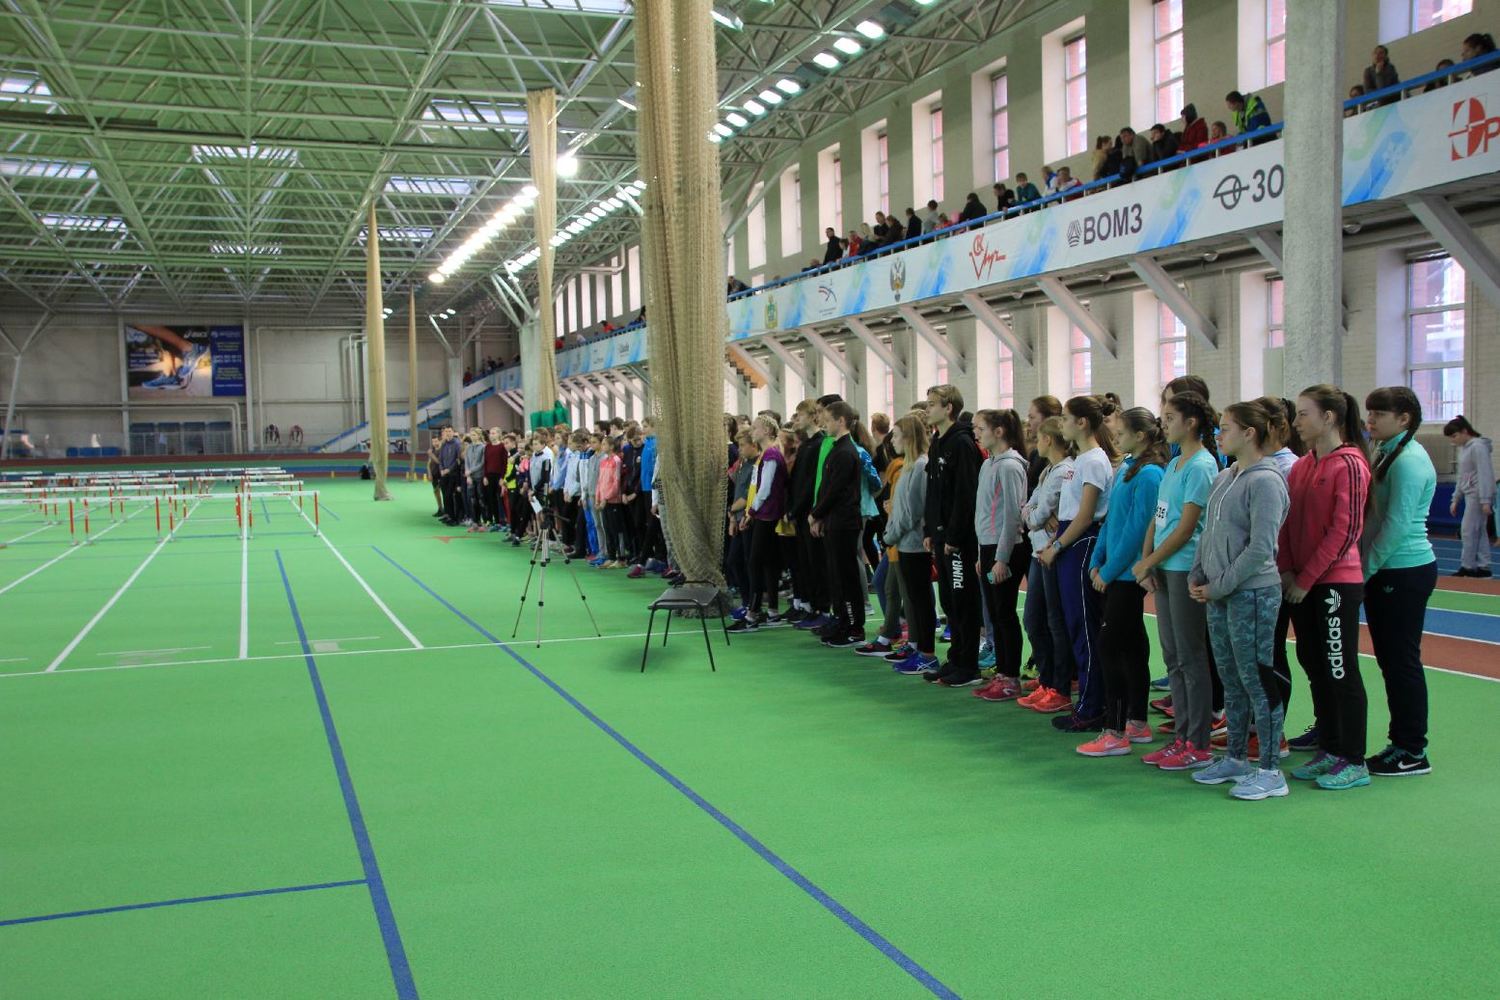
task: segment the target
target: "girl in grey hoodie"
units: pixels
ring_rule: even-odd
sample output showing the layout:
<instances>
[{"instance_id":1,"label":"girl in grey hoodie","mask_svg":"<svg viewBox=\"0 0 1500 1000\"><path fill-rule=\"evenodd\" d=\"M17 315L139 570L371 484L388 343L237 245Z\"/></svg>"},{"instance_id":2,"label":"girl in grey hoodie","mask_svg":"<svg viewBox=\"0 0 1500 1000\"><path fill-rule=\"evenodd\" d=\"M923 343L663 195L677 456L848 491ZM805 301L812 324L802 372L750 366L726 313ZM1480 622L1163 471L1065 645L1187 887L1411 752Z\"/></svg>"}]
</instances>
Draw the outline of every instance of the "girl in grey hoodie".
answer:
<instances>
[{"instance_id":1,"label":"girl in grey hoodie","mask_svg":"<svg viewBox=\"0 0 1500 1000\"><path fill-rule=\"evenodd\" d=\"M893 569L900 574L909 641L918 651L910 657L895 664L894 669L905 674L920 674L923 670L936 669L939 662L935 655L935 635L936 615L931 575L933 558L923 545L927 476L927 444L929 436L925 420L918 414L909 414L897 421L892 433L892 444L904 458L903 470L893 489L883 540L886 545L896 550L896 564Z\"/></svg>"},{"instance_id":2,"label":"girl in grey hoodie","mask_svg":"<svg viewBox=\"0 0 1500 1000\"><path fill-rule=\"evenodd\" d=\"M1493 510L1496 488L1496 480L1492 458L1492 442L1479 434L1463 415L1459 415L1444 426L1445 437L1458 448L1458 476L1449 513L1457 515L1460 499L1465 507L1461 524L1462 552L1459 571L1454 575L1462 577L1491 577L1491 564L1488 523Z\"/></svg>"},{"instance_id":3,"label":"girl in grey hoodie","mask_svg":"<svg viewBox=\"0 0 1500 1000\"><path fill-rule=\"evenodd\" d=\"M1193 781L1204 784L1236 783L1229 794L1237 799L1254 800L1287 795L1287 784L1278 766L1284 713L1274 676L1272 649L1282 594L1276 562L1277 538L1290 506L1287 484L1274 460L1265 454L1271 443L1271 414L1255 402L1240 402L1229 406L1221 424L1220 446L1236 463L1218 476L1211 490L1188 586L1191 598L1206 604L1210 638L1217 666L1224 680L1228 735L1227 753L1193 775ZM1248 761L1249 729L1252 719L1259 742L1258 762Z\"/></svg>"},{"instance_id":4,"label":"girl in grey hoodie","mask_svg":"<svg viewBox=\"0 0 1500 1000\"><path fill-rule=\"evenodd\" d=\"M988 701L1006 701L1021 697L1019 674L1022 662L1023 637L1017 606L1020 581L1026 574L1031 555L1022 526L1021 509L1027 498L1027 463L1019 448L1025 446L1020 417L1014 409L978 411L974 420L979 443L988 455L979 472L975 506L975 528L980 548L978 570L994 634L995 675L991 682L976 691L975 696Z\"/></svg>"}]
</instances>

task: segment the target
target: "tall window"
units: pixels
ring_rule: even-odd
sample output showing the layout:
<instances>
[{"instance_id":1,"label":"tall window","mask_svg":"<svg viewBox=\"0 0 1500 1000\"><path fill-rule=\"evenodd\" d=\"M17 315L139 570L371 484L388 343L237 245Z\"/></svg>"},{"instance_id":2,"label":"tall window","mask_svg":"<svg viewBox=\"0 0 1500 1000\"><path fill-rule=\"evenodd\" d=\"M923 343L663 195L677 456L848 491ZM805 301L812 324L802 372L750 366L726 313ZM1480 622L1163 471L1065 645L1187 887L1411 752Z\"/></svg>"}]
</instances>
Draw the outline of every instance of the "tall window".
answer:
<instances>
[{"instance_id":1,"label":"tall window","mask_svg":"<svg viewBox=\"0 0 1500 1000\"><path fill-rule=\"evenodd\" d=\"M930 134L931 180L930 184L931 198L941 203L944 197L943 115L941 107L934 105L930 112Z\"/></svg>"},{"instance_id":2,"label":"tall window","mask_svg":"<svg viewBox=\"0 0 1500 1000\"><path fill-rule=\"evenodd\" d=\"M1164 303L1158 303L1158 386L1163 387L1172 380L1187 374L1187 331L1181 319Z\"/></svg>"},{"instance_id":3,"label":"tall window","mask_svg":"<svg viewBox=\"0 0 1500 1000\"><path fill-rule=\"evenodd\" d=\"M1092 345L1084 332L1080 327L1070 324L1070 395L1089 394L1092 390Z\"/></svg>"},{"instance_id":4,"label":"tall window","mask_svg":"<svg viewBox=\"0 0 1500 1000\"><path fill-rule=\"evenodd\" d=\"M638 310L643 306L642 291L641 258L639 245L633 245L626 252L627 286L627 309L633 311Z\"/></svg>"},{"instance_id":5,"label":"tall window","mask_svg":"<svg viewBox=\"0 0 1500 1000\"><path fill-rule=\"evenodd\" d=\"M1266 0L1266 86L1285 82L1287 0Z\"/></svg>"},{"instance_id":6,"label":"tall window","mask_svg":"<svg viewBox=\"0 0 1500 1000\"><path fill-rule=\"evenodd\" d=\"M833 156L831 165L832 173L832 188L834 204L833 209L834 220L833 225L836 233L842 237L844 233L842 221L842 171L841 158L837 153Z\"/></svg>"},{"instance_id":7,"label":"tall window","mask_svg":"<svg viewBox=\"0 0 1500 1000\"><path fill-rule=\"evenodd\" d=\"M1473 11L1473 0L1406 0L1405 5L1398 10L1391 9L1396 5L1382 5L1381 12L1380 36L1383 41L1390 41L1429 28Z\"/></svg>"},{"instance_id":8,"label":"tall window","mask_svg":"<svg viewBox=\"0 0 1500 1000\"><path fill-rule=\"evenodd\" d=\"M752 188L749 195L750 206L746 219L747 265L752 268L763 266L767 259L764 190L764 183L757 183ZM732 259L729 266L732 272L734 265Z\"/></svg>"},{"instance_id":9,"label":"tall window","mask_svg":"<svg viewBox=\"0 0 1500 1000\"><path fill-rule=\"evenodd\" d=\"M1010 177L1008 145L1008 76L1002 72L991 78L993 163L994 181L999 182Z\"/></svg>"},{"instance_id":10,"label":"tall window","mask_svg":"<svg viewBox=\"0 0 1500 1000\"><path fill-rule=\"evenodd\" d=\"M1184 103L1184 68L1185 62L1183 24L1183 0L1153 0L1153 15L1156 121L1165 122L1177 118Z\"/></svg>"},{"instance_id":11,"label":"tall window","mask_svg":"<svg viewBox=\"0 0 1500 1000\"><path fill-rule=\"evenodd\" d=\"M781 197L780 221L781 227L781 252L784 257L800 253L802 246L800 169L790 168L782 174L780 181Z\"/></svg>"},{"instance_id":12,"label":"tall window","mask_svg":"<svg viewBox=\"0 0 1500 1000\"><path fill-rule=\"evenodd\" d=\"M1268 279L1267 347L1278 348L1285 346L1285 311L1284 282L1281 277Z\"/></svg>"},{"instance_id":13,"label":"tall window","mask_svg":"<svg viewBox=\"0 0 1500 1000\"><path fill-rule=\"evenodd\" d=\"M1015 408L1014 382L1014 360L1013 353L1007 344L1002 341L998 343L998 375L999 397L998 408L1003 409Z\"/></svg>"},{"instance_id":14,"label":"tall window","mask_svg":"<svg viewBox=\"0 0 1500 1000\"><path fill-rule=\"evenodd\" d=\"M1407 337L1408 383L1422 403L1424 419L1431 421L1447 421L1464 410L1465 300L1465 274L1463 268L1448 256L1410 262L1407 269L1408 287Z\"/></svg>"},{"instance_id":15,"label":"tall window","mask_svg":"<svg viewBox=\"0 0 1500 1000\"><path fill-rule=\"evenodd\" d=\"M890 213L890 205L889 139L887 133L882 132L877 135L876 141L877 149L877 174L878 210Z\"/></svg>"},{"instance_id":16,"label":"tall window","mask_svg":"<svg viewBox=\"0 0 1500 1000\"><path fill-rule=\"evenodd\" d=\"M1086 39L1082 34L1063 43L1066 155L1071 156L1085 152L1088 145L1086 70L1087 66Z\"/></svg>"}]
</instances>

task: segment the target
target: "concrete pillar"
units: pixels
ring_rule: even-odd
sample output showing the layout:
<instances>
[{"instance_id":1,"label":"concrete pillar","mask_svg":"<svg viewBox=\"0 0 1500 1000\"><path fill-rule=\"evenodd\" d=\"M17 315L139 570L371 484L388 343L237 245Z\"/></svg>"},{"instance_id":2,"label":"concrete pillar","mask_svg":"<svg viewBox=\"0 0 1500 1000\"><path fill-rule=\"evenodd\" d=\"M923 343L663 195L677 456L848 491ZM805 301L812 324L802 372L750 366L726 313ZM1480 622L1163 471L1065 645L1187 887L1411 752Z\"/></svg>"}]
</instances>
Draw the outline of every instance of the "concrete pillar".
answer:
<instances>
[{"instance_id":1,"label":"concrete pillar","mask_svg":"<svg viewBox=\"0 0 1500 1000\"><path fill-rule=\"evenodd\" d=\"M460 408L463 384L463 364L461 354L457 353L450 353L447 357L447 384L449 396L449 419L457 431L464 427L465 414Z\"/></svg>"},{"instance_id":2,"label":"concrete pillar","mask_svg":"<svg viewBox=\"0 0 1500 1000\"><path fill-rule=\"evenodd\" d=\"M1323 382L1339 383L1342 378L1342 258L1341 168L1343 124L1341 105L1345 88L1342 72L1346 13L1346 0L1293 0L1288 6L1285 112L1286 197L1284 235L1286 285L1286 338L1283 395L1292 396L1308 385Z\"/></svg>"}]
</instances>

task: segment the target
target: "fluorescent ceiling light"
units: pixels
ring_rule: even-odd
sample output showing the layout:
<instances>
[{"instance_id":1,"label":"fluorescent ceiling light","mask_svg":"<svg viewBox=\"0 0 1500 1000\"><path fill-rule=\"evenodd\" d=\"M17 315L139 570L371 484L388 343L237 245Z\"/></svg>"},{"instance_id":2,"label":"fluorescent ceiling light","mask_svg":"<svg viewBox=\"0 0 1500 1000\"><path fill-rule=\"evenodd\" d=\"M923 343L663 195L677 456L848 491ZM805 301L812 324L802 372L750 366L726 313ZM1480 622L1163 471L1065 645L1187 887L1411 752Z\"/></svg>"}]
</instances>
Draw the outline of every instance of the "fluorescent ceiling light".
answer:
<instances>
[{"instance_id":1,"label":"fluorescent ceiling light","mask_svg":"<svg viewBox=\"0 0 1500 1000\"><path fill-rule=\"evenodd\" d=\"M745 110L758 117L763 116L767 113L766 107L759 102L752 99L747 99L743 106Z\"/></svg>"},{"instance_id":2,"label":"fluorescent ceiling light","mask_svg":"<svg viewBox=\"0 0 1500 1000\"><path fill-rule=\"evenodd\" d=\"M522 188L520 195L533 199L539 196L539 190L535 185L529 184Z\"/></svg>"},{"instance_id":3,"label":"fluorescent ceiling light","mask_svg":"<svg viewBox=\"0 0 1500 1000\"><path fill-rule=\"evenodd\" d=\"M723 137L716 132L709 132L708 138L711 143L718 144L722 143Z\"/></svg>"},{"instance_id":4,"label":"fluorescent ceiling light","mask_svg":"<svg viewBox=\"0 0 1500 1000\"><path fill-rule=\"evenodd\" d=\"M782 95L776 91L771 89L765 89L758 96L760 100L771 106L779 105L784 99Z\"/></svg>"},{"instance_id":5,"label":"fluorescent ceiling light","mask_svg":"<svg viewBox=\"0 0 1500 1000\"><path fill-rule=\"evenodd\" d=\"M877 40L883 37L886 33L884 28L878 23L871 20L865 20L858 23L855 30L865 37L871 40Z\"/></svg>"},{"instance_id":6,"label":"fluorescent ceiling light","mask_svg":"<svg viewBox=\"0 0 1500 1000\"><path fill-rule=\"evenodd\" d=\"M858 42L851 38L847 37L839 37L833 42L833 46L840 51L851 56L857 55L864 50Z\"/></svg>"},{"instance_id":7,"label":"fluorescent ceiling light","mask_svg":"<svg viewBox=\"0 0 1500 1000\"><path fill-rule=\"evenodd\" d=\"M429 276L430 282L434 284L441 284L446 280L446 276L441 270L434 270Z\"/></svg>"},{"instance_id":8,"label":"fluorescent ceiling light","mask_svg":"<svg viewBox=\"0 0 1500 1000\"><path fill-rule=\"evenodd\" d=\"M633 112L638 110L636 105L622 97L618 97L615 102L627 110Z\"/></svg>"},{"instance_id":9,"label":"fluorescent ceiling light","mask_svg":"<svg viewBox=\"0 0 1500 1000\"><path fill-rule=\"evenodd\" d=\"M711 10L711 17L721 25L731 30L739 31L743 29L743 21L732 11L720 6L716 5Z\"/></svg>"},{"instance_id":10,"label":"fluorescent ceiling light","mask_svg":"<svg viewBox=\"0 0 1500 1000\"><path fill-rule=\"evenodd\" d=\"M789 78L782 78L775 83L776 88L788 95L795 95L801 92L803 88L796 80Z\"/></svg>"},{"instance_id":11,"label":"fluorescent ceiling light","mask_svg":"<svg viewBox=\"0 0 1500 1000\"><path fill-rule=\"evenodd\" d=\"M726 116L726 120L733 126L737 128L742 128L748 125L749 121L742 115L737 112L729 112Z\"/></svg>"},{"instance_id":12,"label":"fluorescent ceiling light","mask_svg":"<svg viewBox=\"0 0 1500 1000\"><path fill-rule=\"evenodd\" d=\"M833 70L838 68L841 64L840 59L825 51L821 51L812 57L812 61L817 65L828 70Z\"/></svg>"},{"instance_id":13,"label":"fluorescent ceiling light","mask_svg":"<svg viewBox=\"0 0 1500 1000\"><path fill-rule=\"evenodd\" d=\"M733 130L720 121L713 126L713 131L723 138L727 138L733 135Z\"/></svg>"},{"instance_id":14,"label":"fluorescent ceiling light","mask_svg":"<svg viewBox=\"0 0 1500 1000\"><path fill-rule=\"evenodd\" d=\"M568 152L558 158L556 165L556 171L559 177L570 178L576 176L579 170L579 162L575 154Z\"/></svg>"}]
</instances>

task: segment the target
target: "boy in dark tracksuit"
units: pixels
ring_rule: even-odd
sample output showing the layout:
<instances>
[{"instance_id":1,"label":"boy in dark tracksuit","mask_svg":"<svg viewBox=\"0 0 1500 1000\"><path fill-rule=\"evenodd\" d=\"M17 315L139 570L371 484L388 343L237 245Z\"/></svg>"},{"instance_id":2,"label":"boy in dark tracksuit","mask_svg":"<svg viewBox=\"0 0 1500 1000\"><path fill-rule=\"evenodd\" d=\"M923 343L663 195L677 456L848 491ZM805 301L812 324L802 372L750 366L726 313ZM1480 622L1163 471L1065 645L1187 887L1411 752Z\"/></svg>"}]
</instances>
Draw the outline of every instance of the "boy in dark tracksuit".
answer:
<instances>
[{"instance_id":1,"label":"boy in dark tracksuit","mask_svg":"<svg viewBox=\"0 0 1500 1000\"><path fill-rule=\"evenodd\" d=\"M792 470L789 485L789 515L796 529L797 557L810 570L805 575L808 593L798 595L808 606L808 614L798 624L813 622L819 626L826 624L829 607L827 583L821 571L823 564L821 540L812 537L807 520L813 506L818 457L825 434L819 429L800 444L798 451L799 458ZM793 418L811 419L800 413Z\"/></svg>"},{"instance_id":2,"label":"boy in dark tracksuit","mask_svg":"<svg viewBox=\"0 0 1500 1000\"><path fill-rule=\"evenodd\" d=\"M979 582L977 578L978 544L974 519L980 456L971 425L957 422L964 402L957 388L947 384L929 390L927 399L929 422L936 432L930 449L927 470L928 480L923 529L937 568L940 601L948 617L952 639L947 662L937 669L923 674L925 680L953 688L979 684L978 650L982 621Z\"/></svg>"},{"instance_id":3,"label":"boy in dark tracksuit","mask_svg":"<svg viewBox=\"0 0 1500 1000\"><path fill-rule=\"evenodd\" d=\"M830 430L835 438L823 468L821 490L810 514L814 528L824 540L827 568L833 596L832 606L837 628L831 627L823 640L826 646L845 647L861 644L865 639L865 609L866 589L860 550L863 521L860 510L862 464L849 431L858 420L857 411L842 401L829 405Z\"/></svg>"}]
</instances>

